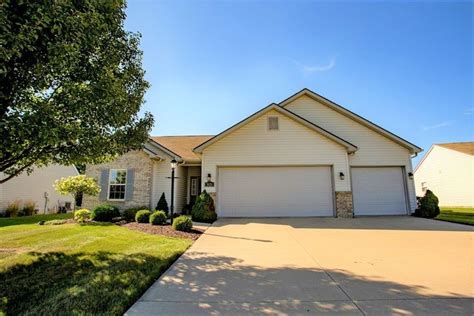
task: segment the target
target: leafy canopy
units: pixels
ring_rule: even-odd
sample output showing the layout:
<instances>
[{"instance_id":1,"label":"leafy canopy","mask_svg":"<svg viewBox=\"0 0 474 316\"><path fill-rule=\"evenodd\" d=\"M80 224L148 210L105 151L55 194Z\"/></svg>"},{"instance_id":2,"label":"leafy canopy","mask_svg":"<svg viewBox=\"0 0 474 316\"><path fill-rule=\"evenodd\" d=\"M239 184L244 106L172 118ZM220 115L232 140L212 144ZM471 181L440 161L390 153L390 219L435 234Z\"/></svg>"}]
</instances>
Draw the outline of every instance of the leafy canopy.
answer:
<instances>
[{"instance_id":1,"label":"leafy canopy","mask_svg":"<svg viewBox=\"0 0 474 316\"><path fill-rule=\"evenodd\" d=\"M139 47L140 34L124 31L125 0L98 1L94 0L70 1L23 1L5 0L0 2L0 132L2 136L0 142L0 171L8 175L0 180L0 184L26 170L30 171L33 165L42 166L54 163L67 165L76 164L100 163L131 150L141 149L153 124L153 116L146 112L142 118L138 115L148 83L144 78L142 66L142 53Z\"/></svg>"},{"instance_id":2,"label":"leafy canopy","mask_svg":"<svg viewBox=\"0 0 474 316\"><path fill-rule=\"evenodd\" d=\"M95 179L84 175L79 175L77 176L72 176L64 178L64 177L60 179L55 181L53 186L57 192L63 195L67 195L71 194L75 196L79 193L90 195L94 196L100 193L100 188Z\"/></svg>"}]
</instances>

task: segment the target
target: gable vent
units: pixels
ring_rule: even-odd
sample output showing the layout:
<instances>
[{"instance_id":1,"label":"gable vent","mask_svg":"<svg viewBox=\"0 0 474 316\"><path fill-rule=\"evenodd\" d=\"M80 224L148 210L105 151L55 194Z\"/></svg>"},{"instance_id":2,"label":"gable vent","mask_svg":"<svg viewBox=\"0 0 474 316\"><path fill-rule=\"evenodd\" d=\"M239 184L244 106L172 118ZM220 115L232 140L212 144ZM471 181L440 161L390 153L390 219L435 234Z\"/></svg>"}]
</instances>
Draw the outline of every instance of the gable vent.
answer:
<instances>
[{"instance_id":1,"label":"gable vent","mask_svg":"<svg viewBox=\"0 0 474 316\"><path fill-rule=\"evenodd\" d=\"M278 121L278 117L268 117L268 130L278 130L279 128Z\"/></svg>"}]
</instances>

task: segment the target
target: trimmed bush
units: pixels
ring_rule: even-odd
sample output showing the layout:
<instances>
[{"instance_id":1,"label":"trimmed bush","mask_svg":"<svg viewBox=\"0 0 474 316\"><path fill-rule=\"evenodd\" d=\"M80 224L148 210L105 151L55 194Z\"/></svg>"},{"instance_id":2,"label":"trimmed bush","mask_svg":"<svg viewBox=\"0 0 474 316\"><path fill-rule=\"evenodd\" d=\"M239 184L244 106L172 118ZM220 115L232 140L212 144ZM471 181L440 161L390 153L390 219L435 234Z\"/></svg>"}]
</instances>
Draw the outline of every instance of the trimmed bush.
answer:
<instances>
[{"instance_id":1,"label":"trimmed bush","mask_svg":"<svg viewBox=\"0 0 474 316\"><path fill-rule=\"evenodd\" d=\"M212 223L217 219L217 215L215 211L214 201L210 195L204 190L197 198L191 212L192 220L198 222Z\"/></svg>"},{"instance_id":2,"label":"trimmed bush","mask_svg":"<svg viewBox=\"0 0 474 316\"><path fill-rule=\"evenodd\" d=\"M21 200L16 200L15 201L9 202L5 211L5 217L14 217L18 216L20 209Z\"/></svg>"},{"instance_id":3,"label":"trimmed bush","mask_svg":"<svg viewBox=\"0 0 474 316\"><path fill-rule=\"evenodd\" d=\"M173 224L172 225L173 229L180 231L188 232L192 229L193 225L192 221L188 216L182 215L173 220Z\"/></svg>"},{"instance_id":4,"label":"trimmed bush","mask_svg":"<svg viewBox=\"0 0 474 316\"><path fill-rule=\"evenodd\" d=\"M153 225L163 225L166 223L167 217L166 213L163 211L154 211L150 216L149 222Z\"/></svg>"},{"instance_id":5,"label":"trimmed bush","mask_svg":"<svg viewBox=\"0 0 474 316\"><path fill-rule=\"evenodd\" d=\"M151 212L148 210L144 209L137 212L135 218L136 222L141 223L149 223L150 219Z\"/></svg>"},{"instance_id":6,"label":"trimmed bush","mask_svg":"<svg viewBox=\"0 0 474 316\"><path fill-rule=\"evenodd\" d=\"M98 206L92 210L91 215L91 219L95 221L102 222L111 222L114 217L119 217L120 215L118 208L112 205L107 204L103 204Z\"/></svg>"},{"instance_id":7,"label":"trimmed bush","mask_svg":"<svg viewBox=\"0 0 474 316\"><path fill-rule=\"evenodd\" d=\"M127 209L122 212L122 216L126 221L131 222L135 221L136 213L141 210L147 209L147 206L143 206L139 207L136 207Z\"/></svg>"},{"instance_id":8,"label":"trimmed bush","mask_svg":"<svg viewBox=\"0 0 474 316\"><path fill-rule=\"evenodd\" d=\"M415 215L420 217L427 218L433 218L439 215L440 214L439 201L435 194L430 190L427 190L425 194L419 201L419 208L415 211Z\"/></svg>"},{"instance_id":9,"label":"trimmed bush","mask_svg":"<svg viewBox=\"0 0 474 316\"><path fill-rule=\"evenodd\" d=\"M168 204L165 197L165 193L163 192L155 208L155 210L160 210L165 212L166 216L168 216L169 209Z\"/></svg>"},{"instance_id":10,"label":"trimmed bush","mask_svg":"<svg viewBox=\"0 0 474 316\"><path fill-rule=\"evenodd\" d=\"M90 219L91 218L91 214L90 210L86 209L81 209L74 212L74 220L82 223Z\"/></svg>"}]
</instances>

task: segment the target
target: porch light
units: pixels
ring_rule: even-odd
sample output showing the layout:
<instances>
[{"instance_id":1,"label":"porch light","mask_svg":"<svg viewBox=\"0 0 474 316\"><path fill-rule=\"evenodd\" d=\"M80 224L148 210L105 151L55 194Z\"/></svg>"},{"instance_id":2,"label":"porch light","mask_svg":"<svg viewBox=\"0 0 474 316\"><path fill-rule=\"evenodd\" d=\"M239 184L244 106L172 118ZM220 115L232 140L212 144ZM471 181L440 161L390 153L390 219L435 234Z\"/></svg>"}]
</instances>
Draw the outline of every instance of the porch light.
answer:
<instances>
[{"instance_id":1,"label":"porch light","mask_svg":"<svg viewBox=\"0 0 474 316\"><path fill-rule=\"evenodd\" d=\"M212 179L211 175L209 172L207 175L207 180L209 183Z\"/></svg>"},{"instance_id":2,"label":"porch light","mask_svg":"<svg viewBox=\"0 0 474 316\"><path fill-rule=\"evenodd\" d=\"M408 172L408 175L409 179L413 180L414 176L415 175L411 172Z\"/></svg>"},{"instance_id":3,"label":"porch light","mask_svg":"<svg viewBox=\"0 0 474 316\"><path fill-rule=\"evenodd\" d=\"M339 174L340 180L344 180L345 178L345 176L343 172L340 172Z\"/></svg>"},{"instance_id":4,"label":"porch light","mask_svg":"<svg viewBox=\"0 0 474 316\"><path fill-rule=\"evenodd\" d=\"M172 161L171 159L170 165L171 163L171 168L174 169L177 167L177 162L174 158Z\"/></svg>"}]
</instances>

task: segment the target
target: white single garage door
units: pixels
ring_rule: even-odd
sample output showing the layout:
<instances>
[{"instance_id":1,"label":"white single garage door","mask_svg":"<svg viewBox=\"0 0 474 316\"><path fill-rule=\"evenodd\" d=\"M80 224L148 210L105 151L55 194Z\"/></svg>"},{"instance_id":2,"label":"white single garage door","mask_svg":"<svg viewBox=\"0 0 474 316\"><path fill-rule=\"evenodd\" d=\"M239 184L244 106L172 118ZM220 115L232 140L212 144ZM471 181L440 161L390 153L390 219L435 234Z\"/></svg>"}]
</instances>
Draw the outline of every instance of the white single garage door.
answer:
<instances>
[{"instance_id":1,"label":"white single garage door","mask_svg":"<svg viewBox=\"0 0 474 316\"><path fill-rule=\"evenodd\" d=\"M285 217L308 216L333 216L333 197L331 167L220 167L217 187L218 213L219 217Z\"/></svg>"},{"instance_id":2,"label":"white single garage door","mask_svg":"<svg viewBox=\"0 0 474 316\"><path fill-rule=\"evenodd\" d=\"M351 169L352 179L352 183L354 210L355 215L407 215L407 208L404 179L401 167L354 167Z\"/></svg>"}]
</instances>

